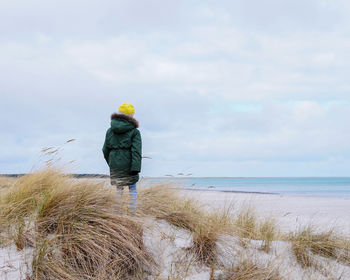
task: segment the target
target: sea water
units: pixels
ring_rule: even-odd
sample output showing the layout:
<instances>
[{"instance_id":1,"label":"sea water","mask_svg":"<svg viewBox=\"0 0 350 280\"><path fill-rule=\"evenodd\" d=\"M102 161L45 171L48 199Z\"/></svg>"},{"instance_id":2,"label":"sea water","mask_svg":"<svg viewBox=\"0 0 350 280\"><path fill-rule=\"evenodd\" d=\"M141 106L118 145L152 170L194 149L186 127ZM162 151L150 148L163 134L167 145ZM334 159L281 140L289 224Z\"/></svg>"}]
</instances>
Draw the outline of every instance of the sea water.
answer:
<instances>
[{"instance_id":1,"label":"sea water","mask_svg":"<svg viewBox=\"0 0 350 280\"><path fill-rule=\"evenodd\" d=\"M236 192L261 193L283 194L290 195L302 195L321 196L350 197L350 177L275 177L249 178L219 178L215 177L209 178L193 178L189 177L183 178L165 177L167 178L143 178L145 183L163 183L170 182L175 186L188 189Z\"/></svg>"}]
</instances>

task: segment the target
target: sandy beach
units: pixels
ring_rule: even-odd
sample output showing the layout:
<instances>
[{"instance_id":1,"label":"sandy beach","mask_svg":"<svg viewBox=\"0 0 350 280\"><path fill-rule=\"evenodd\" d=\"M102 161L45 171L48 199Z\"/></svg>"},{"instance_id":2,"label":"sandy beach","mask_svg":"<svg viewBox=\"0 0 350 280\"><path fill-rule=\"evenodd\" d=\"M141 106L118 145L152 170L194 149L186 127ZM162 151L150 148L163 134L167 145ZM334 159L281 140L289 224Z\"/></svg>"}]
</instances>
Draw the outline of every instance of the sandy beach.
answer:
<instances>
[{"instance_id":1,"label":"sandy beach","mask_svg":"<svg viewBox=\"0 0 350 280\"><path fill-rule=\"evenodd\" d=\"M262 217L271 217L275 218L282 231L288 232L296 230L300 227L306 225L312 225L323 230L333 228L338 232L346 234L350 234L350 198L326 197L302 196L266 194L246 193L211 191L199 191L185 190L184 194L197 199L204 203L208 208L219 208L231 205L235 208L242 209L242 207L250 207L255 210L258 215Z\"/></svg>"}]
</instances>

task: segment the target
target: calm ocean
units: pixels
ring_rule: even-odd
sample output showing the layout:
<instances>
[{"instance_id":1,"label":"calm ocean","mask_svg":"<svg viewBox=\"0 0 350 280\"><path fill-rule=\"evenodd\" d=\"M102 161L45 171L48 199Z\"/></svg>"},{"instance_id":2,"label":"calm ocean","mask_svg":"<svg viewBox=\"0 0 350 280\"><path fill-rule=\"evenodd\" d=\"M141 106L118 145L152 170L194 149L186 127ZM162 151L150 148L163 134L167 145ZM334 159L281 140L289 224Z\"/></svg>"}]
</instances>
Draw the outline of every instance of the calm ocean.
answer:
<instances>
[{"instance_id":1,"label":"calm ocean","mask_svg":"<svg viewBox=\"0 0 350 280\"><path fill-rule=\"evenodd\" d=\"M175 184L176 186L188 189L239 192L248 192L267 193L293 195L324 196L341 197L350 197L350 177L294 177L278 178L274 177L256 178L184 178L173 178L143 178L143 182L147 184L152 183L171 182Z\"/></svg>"}]
</instances>

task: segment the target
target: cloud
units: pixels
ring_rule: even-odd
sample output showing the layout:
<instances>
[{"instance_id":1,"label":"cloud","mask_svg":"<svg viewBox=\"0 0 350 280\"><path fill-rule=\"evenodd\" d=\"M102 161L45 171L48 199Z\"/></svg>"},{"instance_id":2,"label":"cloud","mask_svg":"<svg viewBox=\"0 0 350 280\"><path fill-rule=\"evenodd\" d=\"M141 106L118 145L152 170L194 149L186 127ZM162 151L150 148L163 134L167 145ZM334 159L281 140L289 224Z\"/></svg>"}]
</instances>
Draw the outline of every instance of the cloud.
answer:
<instances>
[{"instance_id":1,"label":"cloud","mask_svg":"<svg viewBox=\"0 0 350 280\"><path fill-rule=\"evenodd\" d=\"M70 138L77 138L76 142L66 146L63 154L67 161L76 159L76 172L109 172L101 154L105 131L109 125L109 117L121 102L132 102L136 108L136 117L140 120L145 154L153 158L144 162L144 175L164 175L188 168L198 175L264 175L292 175L305 174L307 166L311 175L345 175L348 162L350 133L347 118L350 108L348 29L350 6L346 1L276 1L224 1L219 3L212 1L148 1L144 3L137 1L74 1L62 1L50 2L37 0L26 3L18 1L0 3L0 51L1 133L0 145L7 148L0 152L0 172L26 172L34 165L43 146L60 145Z\"/></svg>"}]
</instances>

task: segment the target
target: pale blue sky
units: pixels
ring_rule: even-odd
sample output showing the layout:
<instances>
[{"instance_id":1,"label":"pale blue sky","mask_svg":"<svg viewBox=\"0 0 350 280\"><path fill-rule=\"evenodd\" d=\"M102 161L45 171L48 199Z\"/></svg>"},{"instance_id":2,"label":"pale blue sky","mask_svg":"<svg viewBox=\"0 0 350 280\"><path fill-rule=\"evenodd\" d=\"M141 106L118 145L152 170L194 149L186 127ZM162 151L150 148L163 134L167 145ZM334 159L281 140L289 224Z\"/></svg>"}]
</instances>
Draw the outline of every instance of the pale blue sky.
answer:
<instances>
[{"instance_id":1,"label":"pale blue sky","mask_svg":"<svg viewBox=\"0 0 350 280\"><path fill-rule=\"evenodd\" d=\"M0 173L18 173L27 172L36 166L42 147L62 145L67 139L76 138L75 142L66 145L62 153L63 162L76 161L67 169L77 173L107 173L108 169L101 153L101 149L111 113L116 111L120 102L134 103L142 134L144 155L152 157L143 161L142 176L158 176L183 172L201 176L350 176L350 2L337 0L292 0L168 1L164 0L132 1L81 0L77 1L12 0L0 2L0 108L1 124Z\"/></svg>"}]
</instances>

